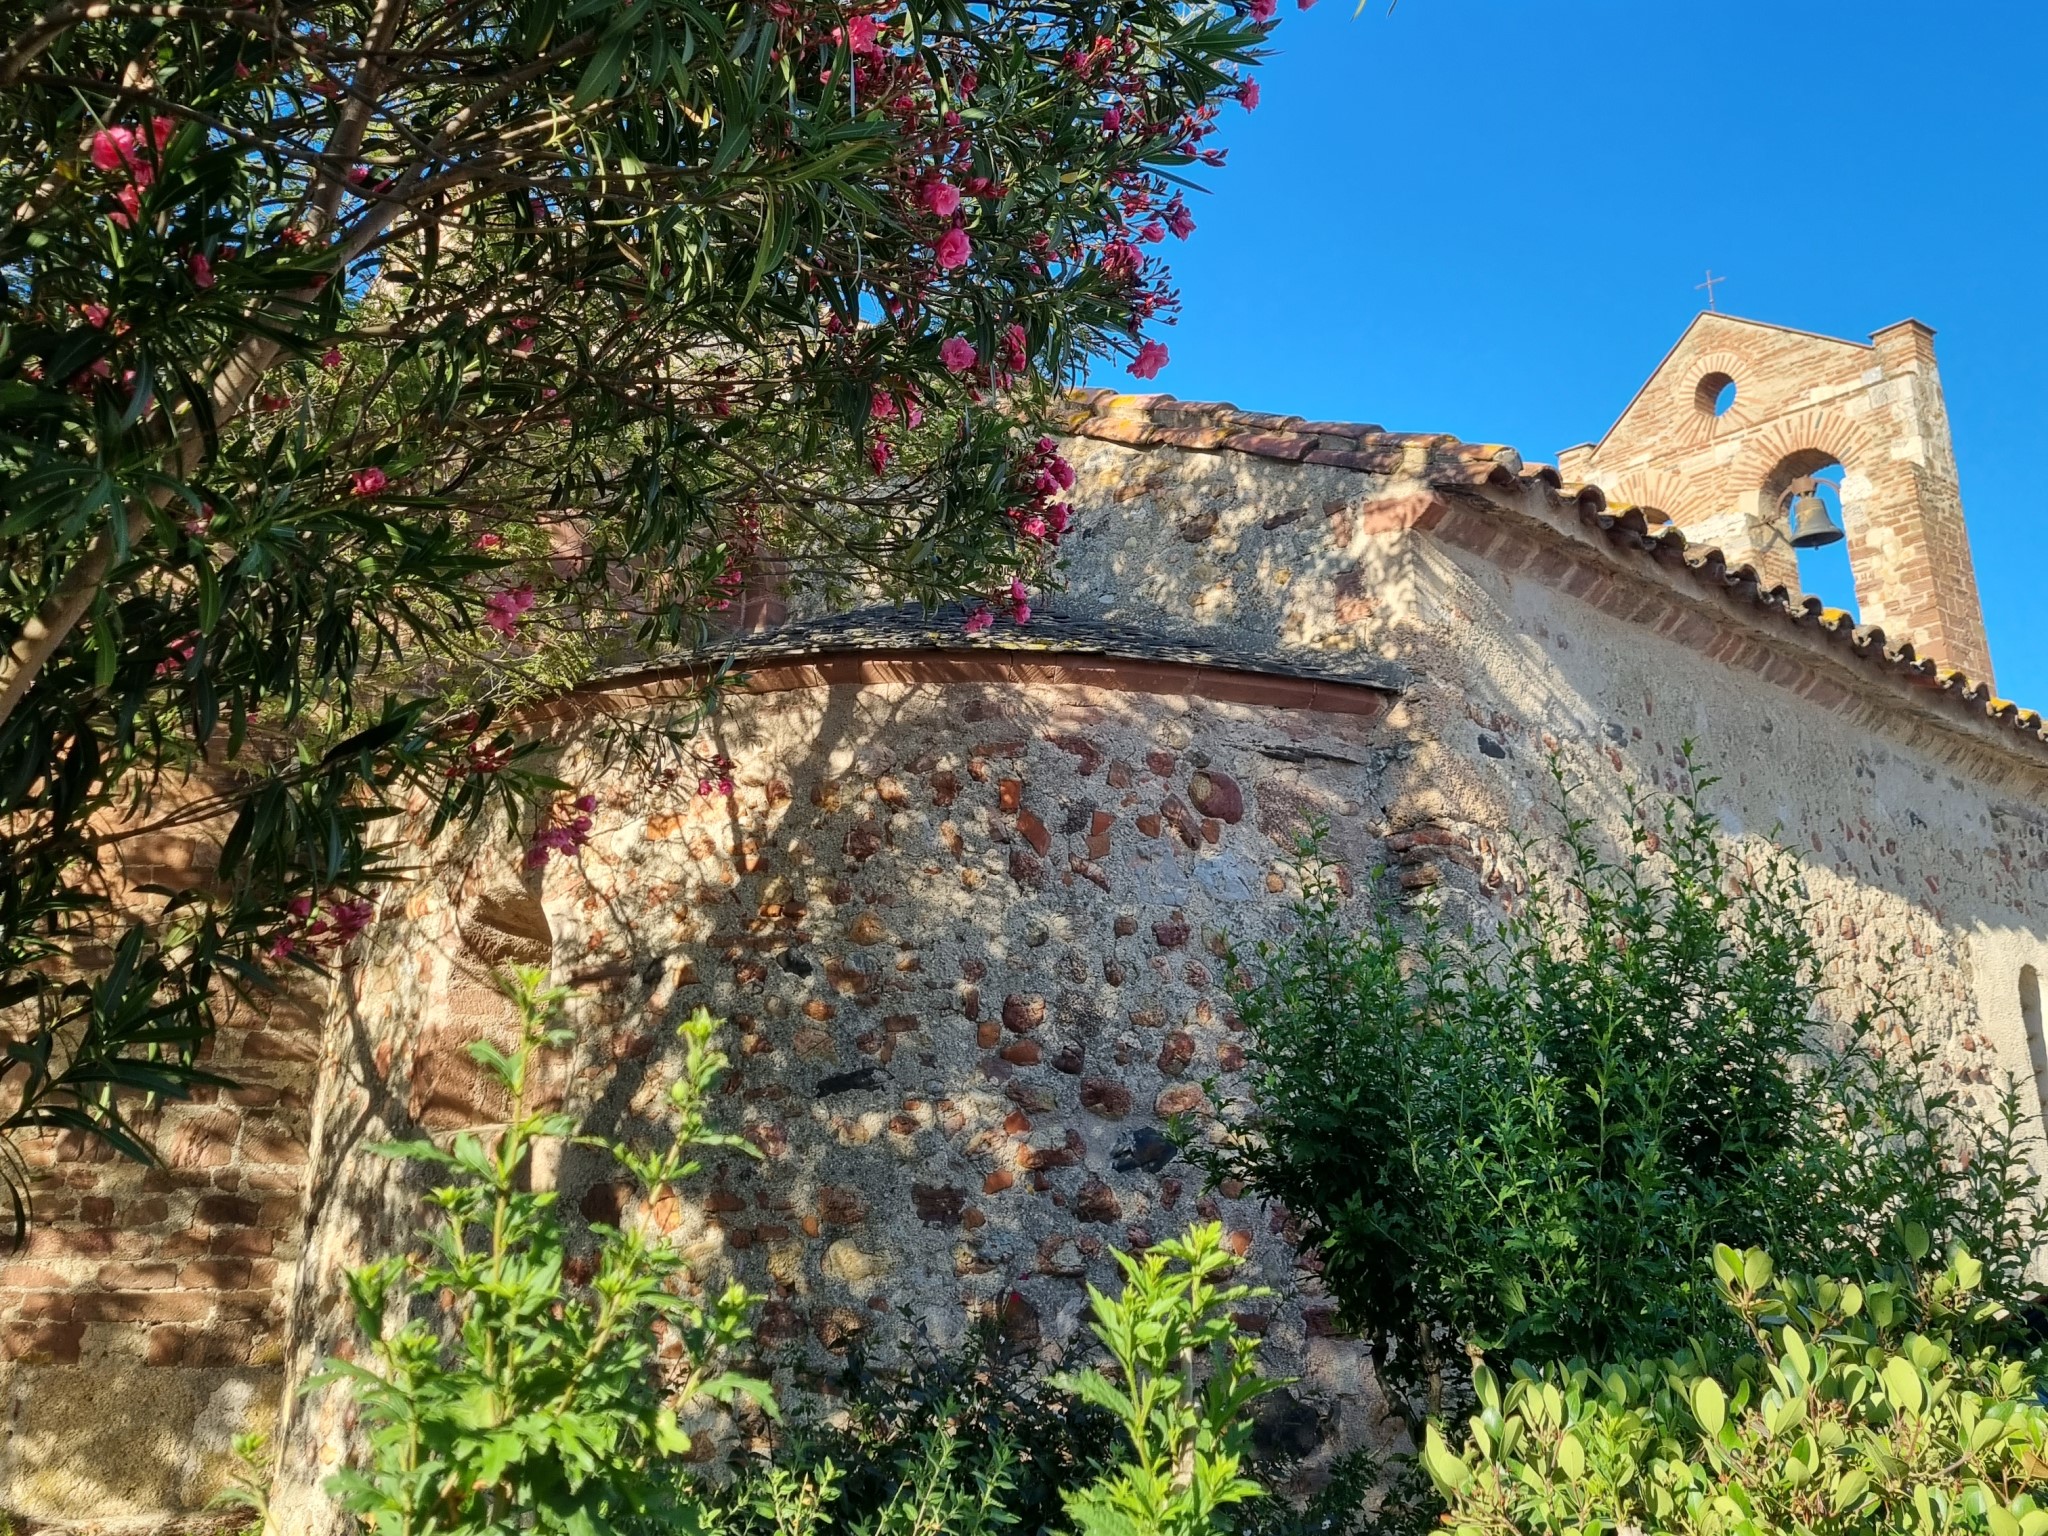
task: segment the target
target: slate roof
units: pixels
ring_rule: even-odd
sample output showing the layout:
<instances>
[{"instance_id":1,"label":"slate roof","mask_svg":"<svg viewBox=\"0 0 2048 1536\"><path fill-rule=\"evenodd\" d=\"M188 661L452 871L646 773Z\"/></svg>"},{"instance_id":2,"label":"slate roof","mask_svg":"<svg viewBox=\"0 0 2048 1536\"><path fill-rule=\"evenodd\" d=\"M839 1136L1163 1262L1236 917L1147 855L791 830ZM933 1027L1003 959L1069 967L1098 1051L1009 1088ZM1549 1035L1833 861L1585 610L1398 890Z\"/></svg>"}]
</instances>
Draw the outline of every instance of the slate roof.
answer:
<instances>
[{"instance_id":1,"label":"slate roof","mask_svg":"<svg viewBox=\"0 0 2048 1536\"><path fill-rule=\"evenodd\" d=\"M1766 587L1752 565L1732 565L1718 547L1693 547L1676 526L1649 523L1640 508L1611 504L1597 485L1567 485L1554 465L1526 463L1514 448L1496 444L1471 444L1445 434L1391 433L1374 424L1323 421L1242 410L1225 403L1187 402L1165 395L1121 395L1109 390L1077 390L1061 428L1072 435L1130 446L1237 452L1284 463L1323 465L1412 480L1445 492L1495 489L1535 493L1570 511L1616 546L1686 573L1701 586L1745 598L1764 616L1817 632L1856 660L1943 694L2037 742L2048 743L2042 715L1996 696L1989 685L1917 653L1911 638L1890 639L1878 625L1858 625L1850 614L1780 585Z\"/></svg>"},{"instance_id":2,"label":"slate roof","mask_svg":"<svg viewBox=\"0 0 2048 1536\"><path fill-rule=\"evenodd\" d=\"M1397 664L1366 655L1335 655L1292 648L1264 647L1208 629L1176 634L1063 611L1056 596L1036 608L1027 627L1000 617L990 629L974 635L964 630L970 609L956 604L933 609L869 607L838 615L789 621L756 633L735 637L719 655L736 673L779 661L886 650L1026 656L1047 655L1089 656L1169 664L1368 688L1396 695L1409 687L1413 674Z\"/></svg>"}]
</instances>

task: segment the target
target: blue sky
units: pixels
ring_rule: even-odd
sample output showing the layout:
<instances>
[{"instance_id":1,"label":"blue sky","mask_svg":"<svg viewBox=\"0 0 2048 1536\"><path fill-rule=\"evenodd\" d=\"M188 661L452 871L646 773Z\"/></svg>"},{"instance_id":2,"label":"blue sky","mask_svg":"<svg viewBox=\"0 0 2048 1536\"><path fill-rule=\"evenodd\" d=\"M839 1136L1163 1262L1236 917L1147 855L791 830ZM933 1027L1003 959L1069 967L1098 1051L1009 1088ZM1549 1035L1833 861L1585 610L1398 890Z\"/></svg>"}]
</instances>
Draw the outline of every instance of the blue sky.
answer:
<instances>
[{"instance_id":1,"label":"blue sky","mask_svg":"<svg viewBox=\"0 0 2048 1536\"><path fill-rule=\"evenodd\" d=\"M1698 309L1704 269L1727 275L1720 307L1748 317L1857 339L1908 315L1934 326L2000 692L2048 711L2048 464L2048 84L2048 6L2024 0L1402 0L1390 16L1381 1L1326 0L1305 14L1285 0L1256 113L1230 108L1228 165L1194 203L1197 234L1169 251L1185 303L1167 369L1148 387L1105 368L1097 383L1515 444L1532 460L1601 435ZM1847 580L1844 559L1808 583L1837 601Z\"/></svg>"}]
</instances>

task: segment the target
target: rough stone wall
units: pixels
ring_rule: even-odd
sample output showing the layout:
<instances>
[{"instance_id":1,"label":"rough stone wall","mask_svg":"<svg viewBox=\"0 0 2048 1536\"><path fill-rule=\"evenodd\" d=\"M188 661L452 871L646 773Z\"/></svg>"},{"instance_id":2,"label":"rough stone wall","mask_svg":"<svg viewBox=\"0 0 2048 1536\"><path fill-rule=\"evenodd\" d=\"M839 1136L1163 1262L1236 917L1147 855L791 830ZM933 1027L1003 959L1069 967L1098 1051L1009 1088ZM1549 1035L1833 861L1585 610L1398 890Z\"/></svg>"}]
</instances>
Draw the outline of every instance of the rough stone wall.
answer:
<instances>
[{"instance_id":1,"label":"rough stone wall","mask_svg":"<svg viewBox=\"0 0 2048 1536\"><path fill-rule=\"evenodd\" d=\"M1277 1297L1243 1313L1333 1437L1363 1435L1378 1417L1350 1347L1331 1337L1331 1310L1296 1274L1282 1214L1204 1188L1161 1135L1169 1116L1208 1117L1203 1080L1238 1094L1243 1055L1224 987L1224 943L1270 933L1284 912L1284 851L1305 812L1328 814L1361 881L1378 856L1381 782L1400 749L1373 694L1351 715L1281 711L1114 689L993 683L803 689L735 698L702 743L735 763L733 795L600 769L589 737L572 734L557 771L600 794L599 828L579 857L550 864L539 898L578 1037L566 1091L588 1123L647 1134L679 1062L673 1026L700 1003L728 1021L722 1044L736 1059L719 1109L765 1156L719 1160L686 1198L641 1211L604 1164L572 1148L550 1176L585 1220L645 1219L683 1244L701 1284L737 1275L769 1297L760 1319L765 1361L820 1365L860 1337L886 1357L904 1342L957 1346L973 1313L996 1317L1015 1343L1054 1352L1081 1327L1086 1282L1113 1283L1109 1244L1140 1245L1201 1216L1219 1220ZM385 1241L402 1199L360 1144L413 1124L489 1123L493 1109L445 1078L479 957L465 930L478 882L468 873L414 893L401 919L379 925L329 1061L316 1166L334 1209L314 1208L299 1335L308 1357L344 1343L337 1274ZM302 1495L345 1442L342 1401L332 1394L295 1411L283 1490L294 1530L317 1528L317 1504Z\"/></svg>"},{"instance_id":2,"label":"rough stone wall","mask_svg":"<svg viewBox=\"0 0 2048 1536\"><path fill-rule=\"evenodd\" d=\"M1834 463L1841 465L1843 514L1861 618L1982 680L1991 672L1931 330L1911 320L1878 331L1869 346L1715 314L1700 315L1601 442L1565 452L1560 467L1572 478L1599 484L1614 498L1663 511L1695 542L1720 546L1733 562L1753 564L1768 582L1799 590L1796 554L1787 543L1780 498L1791 481ZM1713 412L1717 390L1732 380L1737 395L1724 415Z\"/></svg>"},{"instance_id":3,"label":"rough stone wall","mask_svg":"<svg viewBox=\"0 0 2048 1536\"><path fill-rule=\"evenodd\" d=\"M25 1146L35 1223L25 1247L0 1261L0 1397L0 1506L18 1518L153 1522L165 1511L197 1509L231 1470L231 1438L272 1420L283 1382L287 1281L296 1250L312 1081L326 998L292 991L257 1007L230 1006L207 1063L237 1084L232 1090L200 1089L190 1103L168 1105L140 1122L163 1166L143 1168L71 1133L48 1135ZM149 884L177 887L207 878L219 828L149 833L118 842L106 876L119 889Z\"/></svg>"},{"instance_id":4,"label":"rough stone wall","mask_svg":"<svg viewBox=\"0 0 2048 1536\"><path fill-rule=\"evenodd\" d=\"M952 1342L976 1310L1050 1353L1081 1326L1082 1281L1110 1279L1107 1251L1213 1210L1280 1297L1248 1318L1330 1442L1383 1433L1371 1387L1288 1244L1285 1214L1201 1185L1178 1161L1147 1167L1148 1132L1174 1111L1204 1117L1203 1078L1236 1095L1241 1055L1217 952L1284 921L1284 848L1307 816L1326 817L1361 901L1430 899L1481 922L1513 893L1512 849L1555 832L1547 759L1559 755L1600 824L1615 832L1630 787L1675 787L1680 743L1699 741L1731 837L1781 836L1805 863L1845 982L1902 968L1947 1070L1971 1085L2029 1065L2005 973L2019 955L2043 965L2048 856L2041 753L1936 710L1810 630L1761 631L1752 610L1605 542L1535 493L1445 496L1415 482L1257 458L1081 443L1068 607L1200 637L1219 652L1277 637L1306 654L1368 653L1402 662L1416 681L1381 711L1343 715L1204 699L1195 681L1177 694L1052 679L930 682L885 666L829 687L801 667L731 700L700 743L737 764L731 798L613 767L588 698L561 719L561 773L603 802L592 844L523 898L542 913L554 972L575 986L578 1043L563 1090L596 1123L645 1130L674 1064L672 1022L700 1002L729 1020L729 1112L767 1156L721 1166L685 1201L636 1212L603 1169L569 1153L549 1175L588 1219L643 1218L684 1241L704 1284L736 1272L764 1290L767 1359L817 1363L851 1340ZM336 1273L403 1232L407 1195L351 1149L444 1105L444 1128L491 1112L448 1086L446 1059L489 1015L461 1001L518 901L506 873L463 849L380 926L330 1033L308 1253L293 1333L305 1360L340 1340ZM346 1443L343 1403L307 1401L286 1437L293 1529L317 1529L316 1474ZM625 686L612 705L651 718L665 706Z\"/></svg>"}]
</instances>

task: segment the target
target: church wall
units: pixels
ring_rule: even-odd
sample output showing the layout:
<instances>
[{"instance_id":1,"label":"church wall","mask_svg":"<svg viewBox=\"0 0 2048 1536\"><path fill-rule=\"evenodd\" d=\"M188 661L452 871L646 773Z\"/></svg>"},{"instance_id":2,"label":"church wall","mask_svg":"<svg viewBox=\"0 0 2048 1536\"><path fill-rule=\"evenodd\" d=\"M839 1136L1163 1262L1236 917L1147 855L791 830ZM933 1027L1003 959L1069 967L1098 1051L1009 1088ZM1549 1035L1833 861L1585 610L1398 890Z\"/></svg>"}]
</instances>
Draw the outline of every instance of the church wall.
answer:
<instances>
[{"instance_id":1,"label":"church wall","mask_svg":"<svg viewBox=\"0 0 2048 1536\"><path fill-rule=\"evenodd\" d=\"M1224 658L1282 652L1326 670L1385 660L1408 670L1407 686L1224 685L1213 671L1094 659L769 667L700 729L697 749L732 760L733 793L698 793L699 768L627 753L621 723L688 722L685 700L634 680L568 698L548 717L561 777L600 801L589 846L532 874L499 828L416 849L423 878L390 893L325 1022L304 1201L305 1259L292 1274L283 1370L295 1387L324 1353L349 1346L340 1272L411 1239L419 1179L365 1151L389 1136L491 1125L499 1115L462 1048L512 1025L492 972L537 961L570 990L575 1044L547 1080L593 1126L655 1136L679 1018L708 1007L735 1062L718 1107L765 1155L721 1161L681 1199L643 1210L590 1155L570 1147L537 1169L581 1220L644 1220L683 1243L699 1284L737 1275L763 1292L761 1363L802 1376L852 1348L953 1347L973 1314L993 1317L1019 1351L1049 1357L1080 1334L1086 1283L1113 1284L1109 1253L1213 1214L1276 1296L1245 1311L1275 1371L1302 1376L1282 1438L1334 1447L1385 1433L1363 1364L1291 1247L1285 1213L1219 1190L1138 1135L1242 1093L1243 1042L1228 1004L1225 952L1286 922L1287 850L1305 818L1326 818L1356 903L1440 903L1451 918L1488 922L1513 895L1515 846L1556 832L1547 763L1556 754L1603 832L1615 834L1629 787L1673 787L1683 740L1724 780L1711 797L1734 838L1780 834L1808 869L1826 946L1845 981L1878 976L1897 952L1948 1070L1975 1088L2029 1065L2015 967L2048 968L2046 755L1872 661L1611 541L1539 490L1443 492L1408 475L1076 440L1077 513L1063 608L1181 638ZM316 1488L352 1443L345 1399L286 1391L278 1516L296 1534L337 1529ZM119 1420L133 1436L179 1422L156 1404Z\"/></svg>"},{"instance_id":2,"label":"church wall","mask_svg":"<svg viewBox=\"0 0 2048 1536\"><path fill-rule=\"evenodd\" d=\"M736 1275L768 1297L760 1319L763 1364L816 1371L858 1343L889 1359L903 1346L958 1348L971 1316L993 1317L1019 1351L1051 1360L1082 1329L1087 1283L1114 1288L1110 1245L1135 1246L1212 1218L1276 1296L1247 1306L1239 1321L1264 1336L1272 1369L1303 1377L1286 1435L1356 1441L1375 1432L1378 1414L1353 1347L1335 1338L1332 1308L1299 1273L1283 1213L1204 1186L1160 1136L1172 1115L1209 1124L1206 1085L1241 1096L1243 1049L1225 988L1225 947L1275 932L1290 892L1286 855L1304 813L1323 814L1360 890L1382 855L1381 786L1405 748L1378 694L1358 692L1348 713L1271 709L1156 692L1158 674L1138 668L1135 687L902 682L800 689L732 698L700 742L733 761L734 793L698 794L695 780L604 768L588 727L570 728L556 772L600 797L595 835L577 857L551 862L538 892L577 1037L564 1092L589 1125L651 1134L680 1057L673 1028L700 1004L727 1022L719 1041L735 1062L716 1107L764 1156L718 1158L682 1198L645 1210L602 1161L570 1148L551 1177L583 1220L645 1220L680 1243L705 1286ZM314 1166L331 1207L316 1206L300 1283L302 1364L344 1339L337 1274L390 1238L403 1195L361 1145L409 1127L463 1031L446 1029L453 994L476 983L461 877L417 890L375 936L332 1035ZM340 1401L315 1398L294 1411L286 1454L338 1455L346 1440ZM280 1490L301 1530L319 1528L307 1492L322 1468L292 1462ZM493 1117L436 1089L437 1130Z\"/></svg>"},{"instance_id":3,"label":"church wall","mask_svg":"<svg viewBox=\"0 0 2048 1536\"><path fill-rule=\"evenodd\" d=\"M272 1421L283 1384L288 1283L296 1250L313 1080L326 997L317 979L287 977L279 994L255 1000L222 999L221 1023L204 1061L235 1086L198 1088L191 1101L139 1113L137 1125L161 1155L158 1167L138 1165L72 1132L43 1134L23 1143L33 1221L24 1245L0 1259L0 1506L16 1517L152 1521L164 1511L197 1509L233 1470L233 1436ZM101 874L121 900L141 903L136 886L191 887L210 878L222 825L204 823L118 839ZM158 800L200 795L204 787L187 784Z\"/></svg>"}]
</instances>

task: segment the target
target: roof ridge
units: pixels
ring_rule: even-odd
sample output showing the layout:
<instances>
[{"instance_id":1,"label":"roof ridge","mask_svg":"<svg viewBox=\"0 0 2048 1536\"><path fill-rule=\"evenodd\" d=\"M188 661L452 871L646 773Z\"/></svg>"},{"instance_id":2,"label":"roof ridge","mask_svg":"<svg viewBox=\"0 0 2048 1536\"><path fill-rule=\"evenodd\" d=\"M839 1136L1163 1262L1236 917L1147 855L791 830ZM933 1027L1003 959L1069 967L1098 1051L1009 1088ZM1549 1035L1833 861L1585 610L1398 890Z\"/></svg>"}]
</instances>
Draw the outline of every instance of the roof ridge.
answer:
<instances>
[{"instance_id":1,"label":"roof ridge","mask_svg":"<svg viewBox=\"0 0 2048 1536\"><path fill-rule=\"evenodd\" d=\"M1989 684L1919 654L1910 636L1893 641L1880 626L1857 624L1845 610L1828 608L1820 599L1777 585L1767 587L1752 565L1733 565L1718 546L1692 546L1677 526L1650 525L1639 507L1611 502L1597 484L1567 484L1553 464L1529 463L1507 445L1467 443L1449 434L1388 432L1379 424L1324 421L1241 410L1230 403L1185 401L1167 394L1123 394L1107 389L1069 390L1070 408L1057 423L1065 433L1135 447L1173 447L1197 451L1230 451L1292 464L1311 464L1417 480L1436 490L1472 492L1487 488L1533 491L1573 509L1612 542L1658 560L1675 560L1702 586L1747 596L1759 609L1813 630L1860 662L1880 664L1905 680L1940 692L2047 746L2048 730L2040 713L1997 697Z\"/></svg>"}]
</instances>

